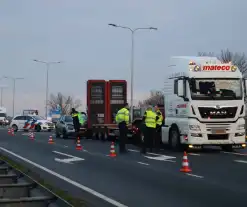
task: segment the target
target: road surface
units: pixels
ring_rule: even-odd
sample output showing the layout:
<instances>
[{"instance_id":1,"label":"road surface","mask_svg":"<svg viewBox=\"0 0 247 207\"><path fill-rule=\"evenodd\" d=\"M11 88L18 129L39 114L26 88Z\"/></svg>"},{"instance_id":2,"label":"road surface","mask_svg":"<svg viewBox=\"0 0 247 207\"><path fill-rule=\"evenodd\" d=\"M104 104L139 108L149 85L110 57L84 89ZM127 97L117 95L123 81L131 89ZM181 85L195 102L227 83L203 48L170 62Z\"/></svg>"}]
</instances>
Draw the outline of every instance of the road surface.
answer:
<instances>
[{"instance_id":1,"label":"road surface","mask_svg":"<svg viewBox=\"0 0 247 207\"><path fill-rule=\"evenodd\" d=\"M192 169L191 174L185 174L180 172L183 153L176 153L166 150L163 151L159 154L148 154L144 156L133 146L128 146L129 153L125 155L119 155L115 158L109 157L110 143L93 140L82 140L83 151L76 151L74 140L54 139L55 144L48 144L49 137L53 133L45 132L36 133L35 140L29 140L27 133L19 132L14 136L8 135L6 130L0 130L0 152L24 163L40 174L53 184L88 202L90 206L112 207L114 206L123 207L127 206L132 207L142 206L143 207L159 207L163 206L172 207L193 207L244 206L246 202L245 197L247 193L247 150L239 150L235 153L228 153L215 149L211 149L188 154L189 162Z\"/></svg>"}]
</instances>

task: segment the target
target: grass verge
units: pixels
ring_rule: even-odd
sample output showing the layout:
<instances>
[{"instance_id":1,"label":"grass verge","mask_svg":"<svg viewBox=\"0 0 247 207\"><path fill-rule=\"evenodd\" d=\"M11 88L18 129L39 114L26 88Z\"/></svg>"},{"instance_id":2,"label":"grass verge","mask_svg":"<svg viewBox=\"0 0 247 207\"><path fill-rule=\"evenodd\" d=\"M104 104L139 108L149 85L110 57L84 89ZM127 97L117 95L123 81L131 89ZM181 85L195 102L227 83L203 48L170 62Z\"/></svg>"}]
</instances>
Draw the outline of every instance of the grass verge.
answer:
<instances>
[{"instance_id":1,"label":"grass verge","mask_svg":"<svg viewBox=\"0 0 247 207\"><path fill-rule=\"evenodd\" d=\"M42 185L51 191L55 194L63 199L75 207L89 207L89 205L83 200L72 196L67 192L60 189L50 184L43 179L41 177L39 174L32 171L28 168L13 160L3 155L0 155L0 159L8 164L9 164L14 168L22 173L24 173L29 176L38 183Z\"/></svg>"}]
</instances>

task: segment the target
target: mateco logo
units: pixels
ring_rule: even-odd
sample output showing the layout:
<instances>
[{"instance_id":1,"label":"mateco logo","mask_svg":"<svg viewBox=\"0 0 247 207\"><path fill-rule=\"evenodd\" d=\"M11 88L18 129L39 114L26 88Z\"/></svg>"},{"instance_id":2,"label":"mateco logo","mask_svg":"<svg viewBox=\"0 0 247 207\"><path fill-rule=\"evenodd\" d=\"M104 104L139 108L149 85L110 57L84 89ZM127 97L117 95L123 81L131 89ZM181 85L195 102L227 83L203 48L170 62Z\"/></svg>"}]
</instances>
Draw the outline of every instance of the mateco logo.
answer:
<instances>
[{"instance_id":1,"label":"mateco logo","mask_svg":"<svg viewBox=\"0 0 247 207\"><path fill-rule=\"evenodd\" d=\"M229 71L231 68L231 66L227 65L204 65L203 68L203 70L210 71Z\"/></svg>"}]
</instances>

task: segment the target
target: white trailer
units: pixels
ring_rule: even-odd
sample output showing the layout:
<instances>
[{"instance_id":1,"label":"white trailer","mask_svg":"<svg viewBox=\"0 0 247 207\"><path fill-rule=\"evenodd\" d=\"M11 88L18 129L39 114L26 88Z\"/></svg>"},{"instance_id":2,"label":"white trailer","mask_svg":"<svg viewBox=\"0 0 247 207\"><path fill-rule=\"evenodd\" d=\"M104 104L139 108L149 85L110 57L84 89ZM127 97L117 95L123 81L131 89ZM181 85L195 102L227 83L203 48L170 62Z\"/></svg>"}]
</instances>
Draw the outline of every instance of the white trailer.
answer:
<instances>
[{"instance_id":1,"label":"white trailer","mask_svg":"<svg viewBox=\"0 0 247 207\"><path fill-rule=\"evenodd\" d=\"M182 56L180 57L172 57L166 73L167 75L164 88L165 116L165 124L162 128L162 142L169 145L175 150L187 148L201 148L206 145L215 145L220 146L225 150L231 150L234 148L243 148L246 146L245 141L245 107L244 100L246 96L246 88L247 82L243 78L241 73L238 68L230 63L229 64L221 63L216 57L192 57Z\"/></svg>"}]
</instances>

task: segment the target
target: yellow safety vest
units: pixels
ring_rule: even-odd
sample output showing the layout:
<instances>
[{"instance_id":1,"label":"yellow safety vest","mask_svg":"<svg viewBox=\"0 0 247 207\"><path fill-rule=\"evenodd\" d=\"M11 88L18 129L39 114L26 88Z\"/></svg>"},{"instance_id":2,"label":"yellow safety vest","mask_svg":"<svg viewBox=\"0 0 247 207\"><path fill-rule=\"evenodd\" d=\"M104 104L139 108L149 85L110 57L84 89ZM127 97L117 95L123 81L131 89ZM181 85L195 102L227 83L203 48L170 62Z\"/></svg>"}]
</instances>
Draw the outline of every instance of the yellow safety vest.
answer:
<instances>
[{"instance_id":1,"label":"yellow safety vest","mask_svg":"<svg viewBox=\"0 0 247 207\"><path fill-rule=\"evenodd\" d=\"M78 113L72 113L72 117L74 117L78 116Z\"/></svg>"},{"instance_id":2,"label":"yellow safety vest","mask_svg":"<svg viewBox=\"0 0 247 207\"><path fill-rule=\"evenodd\" d=\"M161 114L160 110L156 110L158 111L156 112L158 117L159 117L159 118L156 123L158 125L162 125L163 117L162 112ZM159 115L157 114L160 113Z\"/></svg>"},{"instance_id":3,"label":"yellow safety vest","mask_svg":"<svg viewBox=\"0 0 247 207\"><path fill-rule=\"evenodd\" d=\"M145 123L147 127L154 128L156 128L156 117L157 117L156 113L155 113L152 111L146 111Z\"/></svg>"},{"instance_id":4,"label":"yellow safety vest","mask_svg":"<svg viewBox=\"0 0 247 207\"><path fill-rule=\"evenodd\" d=\"M123 108L119 110L115 118L115 119L118 124L124 121L127 123L125 124L129 124L129 110L125 108Z\"/></svg>"}]
</instances>

